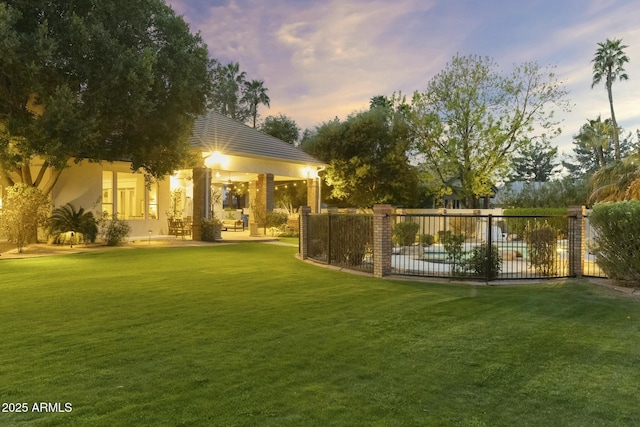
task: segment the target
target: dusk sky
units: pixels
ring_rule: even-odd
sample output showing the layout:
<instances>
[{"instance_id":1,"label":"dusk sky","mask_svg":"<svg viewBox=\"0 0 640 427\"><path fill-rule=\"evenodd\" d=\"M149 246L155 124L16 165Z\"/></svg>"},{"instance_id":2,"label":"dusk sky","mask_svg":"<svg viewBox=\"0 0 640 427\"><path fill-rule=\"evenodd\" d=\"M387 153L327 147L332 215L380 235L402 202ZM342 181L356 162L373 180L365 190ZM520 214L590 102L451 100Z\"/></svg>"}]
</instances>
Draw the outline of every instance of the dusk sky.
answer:
<instances>
[{"instance_id":1,"label":"dusk sky","mask_svg":"<svg viewBox=\"0 0 640 427\"><path fill-rule=\"evenodd\" d=\"M640 3L636 0L448 0L170 0L169 4L189 23L193 32L200 32L208 46L211 56L223 63L239 62L248 79L264 79L271 101L271 108L259 107L261 118L282 113L294 119L302 129L311 128L337 116L342 120L350 113L368 108L370 97L401 91L409 96L416 90L423 91L429 82L456 54L489 56L499 64L502 71L510 72L515 64L535 60L540 66L555 65L558 77L565 82L573 112L561 114L563 134L551 142L565 152L570 153L572 137L587 119L610 116L606 91L603 83L591 89L592 75L592 59L598 43L609 38L622 38L630 61L625 67L630 80L614 83L613 94L618 123L628 132L640 127Z\"/></svg>"}]
</instances>

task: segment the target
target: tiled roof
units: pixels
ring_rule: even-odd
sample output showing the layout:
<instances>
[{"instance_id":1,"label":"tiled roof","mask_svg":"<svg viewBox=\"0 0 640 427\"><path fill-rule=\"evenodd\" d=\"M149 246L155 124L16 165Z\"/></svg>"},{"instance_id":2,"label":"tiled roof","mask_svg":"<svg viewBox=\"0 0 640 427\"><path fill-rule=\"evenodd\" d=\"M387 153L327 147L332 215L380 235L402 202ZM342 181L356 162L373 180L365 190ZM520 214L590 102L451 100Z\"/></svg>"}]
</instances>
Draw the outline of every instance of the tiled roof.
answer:
<instances>
[{"instance_id":1,"label":"tiled roof","mask_svg":"<svg viewBox=\"0 0 640 427\"><path fill-rule=\"evenodd\" d=\"M210 111L196 119L190 142L191 147L211 152L218 151L224 154L256 158L261 158L294 163L299 163L311 165L323 165L325 164L296 147L277 138L273 137L214 111Z\"/></svg>"}]
</instances>

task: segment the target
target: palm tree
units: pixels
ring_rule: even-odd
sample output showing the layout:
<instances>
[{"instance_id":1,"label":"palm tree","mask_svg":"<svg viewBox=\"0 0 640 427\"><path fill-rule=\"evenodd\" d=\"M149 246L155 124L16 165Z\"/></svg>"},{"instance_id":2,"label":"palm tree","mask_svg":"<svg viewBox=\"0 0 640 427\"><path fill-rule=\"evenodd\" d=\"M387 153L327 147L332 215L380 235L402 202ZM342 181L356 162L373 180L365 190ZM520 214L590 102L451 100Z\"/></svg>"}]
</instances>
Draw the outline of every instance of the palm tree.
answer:
<instances>
[{"instance_id":1,"label":"palm tree","mask_svg":"<svg viewBox=\"0 0 640 427\"><path fill-rule=\"evenodd\" d=\"M598 164L599 168L604 168L606 165L605 150L608 146L610 140L615 133L610 119L606 119L603 123L600 116L595 120L588 120L587 123L582 126L579 134L575 136L576 139L582 142L585 146L593 149L597 153Z\"/></svg>"},{"instance_id":2,"label":"palm tree","mask_svg":"<svg viewBox=\"0 0 640 427\"><path fill-rule=\"evenodd\" d=\"M264 87L264 80L253 80L248 82L244 82L244 92L243 101L248 105L249 111L249 116L252 117L253 124L253 128L256 128L257 110L258 103L270 107L270 99L267 93L268 89Z\"/></svg>"},{"instance_id":3,"label":"palm tree","mask_svg":"<svg viewBox=\"0 0 640 427\"><path fill-rule=\"evenodd\" d=\"M590 196L590 201L609 201L632 200L640 200L640 152L627 157L620 161L601 169L594 174L591 179L592 192Z\"/></svg>"},{"instance_id":4,"label":"palm tree","mask_svg":"<svg viewBox=\"0 0 640 427\"><path fill-rule=\"evenodd\" d=\"M240 95L242 89L244 89L246 74L243 70L242 73L239 68L239 63L235 62L223 66L219 64L216 68L214 73L216 82L214 92L214 109L227 116L240 121L244 121L246 117L246 112L242 109Z\"/></svg>"},{"instance_id":5,"label":"palm tree","mask_svg":"<svg viewBox=\"0 0 640 427\"><path fill-rule=\"evenodd\" d=\"M81 240L86 241L93 243L96 239L98 232L97 222L92 212L86 211L82 208L76 211L74 206L69 203L64 206L58 208L54 210L49 220L50 231L51 235L58 235L62 233L73 231L81 234Z\"/></svg>"},{"instance_id":6,"label":"palm tree","mask_svg":"<svg viewBox=\"0 0 640 427\"><path fill-rule=\"evenodd\" d=\"M628 80L628 77L623 67L629 60L623 50L629 46L621 44L623 40L619 39L612 40L608 39L604 42L598 43L598 48L592 61L593 65L593 75L592 88L599 83L605 78L605 85L608 93L611 115L612 124L615 131L613 135L615 154L615 160L620 162L621 158L619 142L618 128L613 105L612 86L614 80Z\"/></svg>"}]
</instances>

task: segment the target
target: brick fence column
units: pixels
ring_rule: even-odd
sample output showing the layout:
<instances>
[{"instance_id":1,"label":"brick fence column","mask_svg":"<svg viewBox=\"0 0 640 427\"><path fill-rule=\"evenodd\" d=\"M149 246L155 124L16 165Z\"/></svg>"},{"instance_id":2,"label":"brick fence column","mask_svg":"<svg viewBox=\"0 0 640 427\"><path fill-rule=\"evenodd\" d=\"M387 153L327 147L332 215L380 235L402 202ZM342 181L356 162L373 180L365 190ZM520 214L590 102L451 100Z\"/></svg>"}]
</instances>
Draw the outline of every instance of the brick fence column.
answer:
<instances>
[{"instance_id":1,"label":"brick fence column","mask_svg":"<svg viewBox=\"0 0 640 427\"><path fill-rule=\"evenodd\" d=\"M582 206L569 206L568 211L569 220L568 239L569 273L570 276L574 276L578 278L582 278L584 267L585 237L585 225L586 207Z\"/></svg>"},{"instance_id":2,"label":"brick fence column","mask_svg":"<svg viewBox=\"0 0 640 427\"><path fill-rule=\"evenodd\" d=\"M382 277L391 273L392 237L392 217L393 209L391 205L375 205L373 209L373 241L374 251L373 255L374 269L374 277Z\"/></svg>"},{"instance_id":3,"label":"brick fence column","mask_svg":"<svg viewBox=\"0 0 640 427\"><path fill-rule=\"evenodd\" d=\"M303 260L308 258L308 249L309 223L309 217L311 213L312 209L310 206L303 206L300 208L299 219L299 246L300 256Z\"/></svg>"}]
</instances>

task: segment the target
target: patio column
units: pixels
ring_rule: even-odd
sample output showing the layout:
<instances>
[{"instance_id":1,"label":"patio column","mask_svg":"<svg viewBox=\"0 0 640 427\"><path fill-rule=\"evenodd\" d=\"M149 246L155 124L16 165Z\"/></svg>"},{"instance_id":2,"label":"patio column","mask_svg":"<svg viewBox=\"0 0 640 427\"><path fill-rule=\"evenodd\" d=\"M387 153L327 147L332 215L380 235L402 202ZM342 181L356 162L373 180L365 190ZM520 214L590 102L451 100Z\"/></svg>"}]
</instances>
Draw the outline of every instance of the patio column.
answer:
<instances>
[{"instance_id":1,"label":"patio column","mask_svg":"<svg viewBox=\"0 0 640 427\"><path fill-rule=\"evenodd\" d=\"M193 168L193 211L192 240L202 240L202 219L210 216L208 204L210 188L210 176L207 168Z\"/></svg>"},{"instance_id":2,"label":"patio column","mask_svg":"<svg viewBox=\"0 0 640 427\"><path fill-rule=\"evenodd\" d=\"M569 223L568 232L568 239L569 275L579 278L583 277L584 264L585 242L585 228L586 206L569 206L568 211L568 219Z\"/></svg>"},{"instance_id":3,"label":"patio column","mask_svg":"<svg viewBox=\"0 0 640 427\"><path fill-rule=\"evenodd\" d=\"M375 205L373 208L373 242L374 276L379 278L391 274L392 238L392 221L393 207L390 205Z\"/></svg>"},{"instance_id":4,"label":"patio column","mask_svg":"<svg viewBox=\"0 0 640 427\"><path fill-rule=\"evenodd\" d=\"M320 211L318 204L318 189L319 191L318 183L318 179L308 178L307 181L307 204L311 209L311 213L319 213Z\"/></svg>"},{"instance_id":5,"label":"patio column","mask_svg":"<svg viewBox=\"0 0 640 427\"><path fill-rule=\"evenodd\" d=\"M259 174L257 181L251 182L249 187L250 201L250 228L252 236L260 233L259 228L264 227L267 213L273 211L274 203L274 191L275 187L273 174Z\"/></svg>"}]
</instances>

